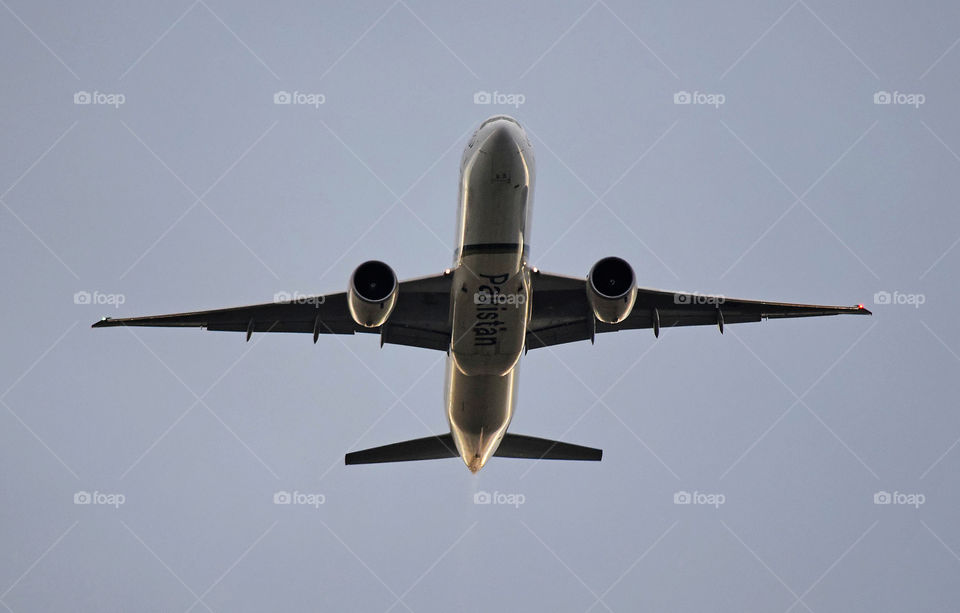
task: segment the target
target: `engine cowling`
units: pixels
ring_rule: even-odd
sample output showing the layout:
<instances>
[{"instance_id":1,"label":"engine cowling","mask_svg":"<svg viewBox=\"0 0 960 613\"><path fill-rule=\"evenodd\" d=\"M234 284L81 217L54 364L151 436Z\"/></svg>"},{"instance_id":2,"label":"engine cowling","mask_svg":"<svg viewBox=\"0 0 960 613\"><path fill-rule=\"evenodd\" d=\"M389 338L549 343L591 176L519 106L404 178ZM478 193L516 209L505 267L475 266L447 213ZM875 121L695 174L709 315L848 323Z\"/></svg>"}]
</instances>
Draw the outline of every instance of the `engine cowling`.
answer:
<instances>
[{"instance_id":1,"label":"engine cowling","mask_svg":"<svg viewBox=\"0 0 960 613\"><path fill-rule=\"evenodd\" d=\"M384 324L389 317L396 303L398 290L397 278L391 267L380 261L372 260L364 263L357 267L351 276L347 294L349 311L355 322L364 327L375 328Z\"/></svg>"},{"instance_id":2,"label":"engine cowling","mask_svg":"<svg viewBox=\"0 0 960 613\"><path fill-rule=\"evenodd\" d=\"M587 284L588 301L597 320L610 324L615 324L624 320L630 313L636 300L637 288L633 269L625 260L615 257L608 257L600 260L592 267L588 275Z\"/></svg>"}]
</instances>

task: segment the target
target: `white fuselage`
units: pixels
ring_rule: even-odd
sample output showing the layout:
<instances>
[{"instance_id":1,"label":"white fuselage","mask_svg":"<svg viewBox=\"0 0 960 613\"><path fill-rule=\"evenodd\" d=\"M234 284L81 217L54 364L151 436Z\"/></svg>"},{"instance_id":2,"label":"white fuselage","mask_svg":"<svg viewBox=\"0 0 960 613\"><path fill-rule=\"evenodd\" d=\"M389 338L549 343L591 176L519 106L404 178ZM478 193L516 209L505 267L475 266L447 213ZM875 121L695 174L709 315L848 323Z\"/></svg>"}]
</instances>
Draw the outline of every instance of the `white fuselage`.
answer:
<instances>
[{"instance_id":1,"label":"white fuselage","mask_svg":"<svg viewBox=\"0 0 960 613\"><path fill-rule=\"evenodd\" d=\"M461 167L457 244L454 260L451 306L452 334L445 389L447 414L453 438L467 467L476 473L495 452L512 419L517 393L517 366L523 351L531 304L528 244L535 172L532 148L522 127L513 118L498 116L486 120L477 131L464 151Z\"/></svg>"}]
</instances>

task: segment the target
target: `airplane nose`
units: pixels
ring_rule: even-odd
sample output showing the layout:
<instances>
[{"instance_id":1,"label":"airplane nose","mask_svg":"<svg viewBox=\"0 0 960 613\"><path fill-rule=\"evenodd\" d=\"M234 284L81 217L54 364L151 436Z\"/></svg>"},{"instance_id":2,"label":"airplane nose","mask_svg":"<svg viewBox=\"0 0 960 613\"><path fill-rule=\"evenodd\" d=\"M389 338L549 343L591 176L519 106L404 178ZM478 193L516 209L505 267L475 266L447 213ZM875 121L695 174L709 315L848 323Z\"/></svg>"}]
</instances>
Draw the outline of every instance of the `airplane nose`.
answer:
<instances>
[{"instance_id":1,"label":"airplane nose","mask_svg":"<svg viewBox=\"0 0 960 613\"><path fill-rule=\"evenodd\" d=\"M481 147L481 151L493 154L510 152L514 152L520 150L520 141L521 135L519 126L515 122L505 119L498 119L491 123L489 127L489 131Z\"/></svg>"}]
</instances>

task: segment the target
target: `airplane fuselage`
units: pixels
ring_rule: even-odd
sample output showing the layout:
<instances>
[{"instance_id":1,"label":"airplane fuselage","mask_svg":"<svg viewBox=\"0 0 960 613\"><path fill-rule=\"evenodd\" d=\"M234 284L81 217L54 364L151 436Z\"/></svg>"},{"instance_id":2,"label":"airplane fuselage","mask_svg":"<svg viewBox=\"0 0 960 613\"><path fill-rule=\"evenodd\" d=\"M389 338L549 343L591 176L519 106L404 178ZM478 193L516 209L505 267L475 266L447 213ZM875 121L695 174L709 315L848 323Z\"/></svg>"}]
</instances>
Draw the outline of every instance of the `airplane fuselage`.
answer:
<instances>
[{"instance_id":1,"label":"airplane fuselage","mask_svg":"<svg viewBox=\"0 0 960 613\"><path fill-rule=\"evenodd\" d=\"M464 151L461 166L457 244L454 260L451 306L452 336L446 376L445 401L451 433L463 460L471 471L478 471L495 452L511 421L516 401L518 363L522 354L531 310L530 272L528 265L528 244L535 172L532 148L522 127L513 118L498 116L489 119L478 129Z\"/></svg>"}]
</instances>

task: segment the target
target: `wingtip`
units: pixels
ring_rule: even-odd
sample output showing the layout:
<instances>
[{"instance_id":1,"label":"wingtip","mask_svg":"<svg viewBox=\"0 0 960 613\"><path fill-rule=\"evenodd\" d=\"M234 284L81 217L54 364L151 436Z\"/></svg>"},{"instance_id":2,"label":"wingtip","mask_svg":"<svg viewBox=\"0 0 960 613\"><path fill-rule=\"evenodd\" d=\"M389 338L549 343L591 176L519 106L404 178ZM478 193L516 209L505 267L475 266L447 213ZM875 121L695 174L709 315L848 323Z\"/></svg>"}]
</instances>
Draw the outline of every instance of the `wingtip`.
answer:
<instances>
[{"instance_id":1,"label":"wingtip","mask_svg":"<svg viewBox=\"0 0 960 613\"><path fill-rule=\"evenodd\" d=\"M871 315L873 315L871 311L865 308L866 307L862 304L857 304L858 314Z\"/></svg>"},{"instance_id":2,"label":"wingtip","mask_svg":"<svg viewBox=\"0 0 960 613\"><path fill-rule=\"evenodd\" d=\"M107 327L115 325L112 321L110 317L104 317L92 324L91 328Z\"/></svg>"}]
</instances>

